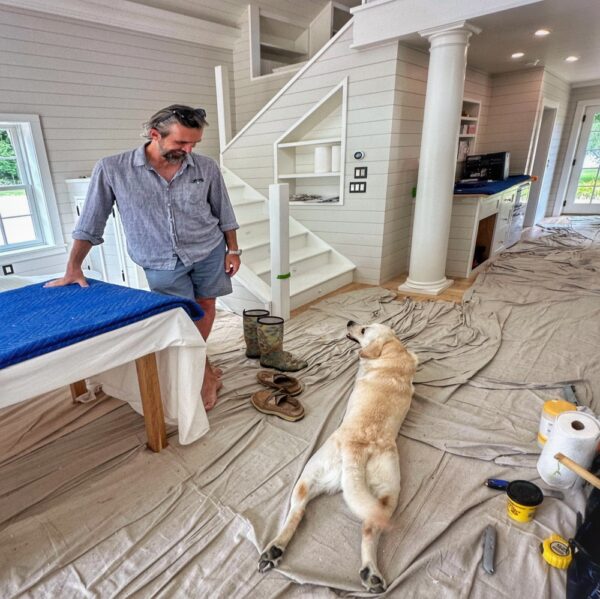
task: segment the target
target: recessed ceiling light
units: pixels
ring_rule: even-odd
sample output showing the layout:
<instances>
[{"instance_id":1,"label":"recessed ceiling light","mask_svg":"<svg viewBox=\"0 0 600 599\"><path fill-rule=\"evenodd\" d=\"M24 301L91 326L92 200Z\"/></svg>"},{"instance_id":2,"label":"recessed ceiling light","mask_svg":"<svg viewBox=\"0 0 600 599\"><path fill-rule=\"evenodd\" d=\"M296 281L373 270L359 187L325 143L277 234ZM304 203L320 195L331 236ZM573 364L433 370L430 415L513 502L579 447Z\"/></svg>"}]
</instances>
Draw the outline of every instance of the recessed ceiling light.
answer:
<instances>
[{"instance_id":1,"label":"recessed ceiling light","mask_svg":"<svg viewBox=\"0 0 600 599\"><path fill-rule=\"evenodd\" d=\"M535 36L542 37L546 36L550 34L550 31L546 29L538 29L534 34Z\"/></svg>"},{"instance_id":2,"label":"recessed ceiling light","mask_svg":"<svg viewBox=\"0 0 600 599\"><path fill-rule=\"evenodd\" d=\"M572 55L565 58L565 61L568 62L574 62L579 60L579 57L577 56Z\"/></svg>"},{"instance_id":3,"label":"recessed ceiling light","mask_svg":"<svg viewBox=\"0 0 600 599\"><path fill-rule=\"evenodd\" d=\"M514 59L522 58L524 55L524 53L522 52L516 52L511 55L511 58Z\"/></svg>"}]
</instances>

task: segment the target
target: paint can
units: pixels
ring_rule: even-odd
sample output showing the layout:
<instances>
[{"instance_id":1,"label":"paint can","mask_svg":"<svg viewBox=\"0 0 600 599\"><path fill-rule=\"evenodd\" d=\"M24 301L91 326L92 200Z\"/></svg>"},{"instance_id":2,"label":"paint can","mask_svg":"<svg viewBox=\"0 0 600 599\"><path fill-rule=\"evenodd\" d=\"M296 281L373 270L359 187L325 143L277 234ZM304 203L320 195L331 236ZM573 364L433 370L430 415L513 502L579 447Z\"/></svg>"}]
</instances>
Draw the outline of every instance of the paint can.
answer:
<instances>
[{"instance_id":1,"label":"paint can","mask_svg":"<svg viewBox=\"0 0 600 599\"><path fill-rule=\"evenodd\" d=\"M537 437L538 447L543 448L548 439L557 418L563 412L576 410L576 406L574 404L561 399L553 399L545 402L542 409Z\"/></svg>"},{"instance_id":2,"label":"paint can","mask_svg":"<svg viewBox=\"0 0 600 599\"><path fill-rule=\"evenodd\" d=\"M518 480L510 482L506 490L507 496L507 512L509 517L518 522L528 522L533 520L537 507L542 503L544 498L542 490L536 485L530 481Z\"/></svg>"}]
</instances>

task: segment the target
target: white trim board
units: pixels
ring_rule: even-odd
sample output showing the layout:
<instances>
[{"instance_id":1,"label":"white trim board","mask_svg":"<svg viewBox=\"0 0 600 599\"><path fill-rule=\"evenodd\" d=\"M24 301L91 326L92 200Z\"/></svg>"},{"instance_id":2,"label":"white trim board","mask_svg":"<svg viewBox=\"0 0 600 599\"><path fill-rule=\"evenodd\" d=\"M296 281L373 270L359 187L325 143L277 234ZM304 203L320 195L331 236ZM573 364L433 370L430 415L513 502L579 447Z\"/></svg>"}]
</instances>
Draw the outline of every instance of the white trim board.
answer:
<instances>
[{"instance_id":1,"label":"white trim board","mask_svg":"<svg viewBox=\"0 0 600 599\"><path fill-rule=\"evenodd\" d=\"M572 163L574 158L581 130L583 115L588 105L600 104L600 98L578 100L572 122L568 145L563 161L559 184L557 189L556 200L554 206L552 216L558 216L561 214L566 195L568 185L571 175L573 167Z\"/></svg>"},{"instance_id":2,"label":"white trim board","mask_svg":"<svg viewBox=\"0 0 600 599\"><path fill-rule=\"evenodd\" d=\"M240 34L239 28L176 13L126 0L58 0L0 0L0 5L36 11L124 29L203 45L232 50Z\"/></svg>"}]
</instances>

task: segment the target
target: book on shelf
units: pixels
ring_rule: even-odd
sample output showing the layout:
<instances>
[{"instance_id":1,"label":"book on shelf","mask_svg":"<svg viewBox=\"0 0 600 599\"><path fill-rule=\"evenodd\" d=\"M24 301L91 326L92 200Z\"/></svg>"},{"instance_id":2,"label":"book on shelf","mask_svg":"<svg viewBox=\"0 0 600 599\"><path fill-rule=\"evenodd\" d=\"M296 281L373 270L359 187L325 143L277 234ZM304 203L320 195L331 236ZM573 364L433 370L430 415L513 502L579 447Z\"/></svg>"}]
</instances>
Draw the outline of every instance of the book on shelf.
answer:
<instances>
[{"instance_id":1,"label":"book on shelf","mask_svg":"<svg viewBox=\"0 0 600 599\"><path fill-rule=\"evenodd\" d=\"M331 203L339 201L339 195L328 196L324 196L313 194L294 194L290 196L290 201L308 203Z\"/></svg>"}]
</instances>

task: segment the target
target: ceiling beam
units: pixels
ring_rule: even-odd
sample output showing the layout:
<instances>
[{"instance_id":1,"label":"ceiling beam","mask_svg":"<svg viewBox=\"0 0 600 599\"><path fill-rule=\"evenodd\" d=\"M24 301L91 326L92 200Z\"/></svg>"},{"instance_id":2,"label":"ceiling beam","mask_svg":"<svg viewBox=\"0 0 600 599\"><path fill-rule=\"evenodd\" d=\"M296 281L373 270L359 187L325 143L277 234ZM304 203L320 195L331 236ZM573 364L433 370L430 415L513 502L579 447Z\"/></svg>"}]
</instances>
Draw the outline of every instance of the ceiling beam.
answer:
<instances>
[{"instance_id":1,"label":"ceiling beam","mask_svg":"<svg viewBox=\"0 0 600 599\"><path fill-rule=\"evenodd\" d=\"M238 28L139 4L128 0L56 0L0 0L1 5L41 12L129 30L208 46L232 50L240 32Z\"/></svg>"},{"instance_id":2,"label":"ceiling beam","mask_svg":"<svg viewBox=\"0 0 600 599\"><path fill-rule=\"evenodd\" d=\"M374 0L351 9L354 18L353 37L353 48L358 48L388 42L417 32L506 10L538 2L544 0L488 0L476 2L472 0Z\"/></svg>"}]
</instances>

